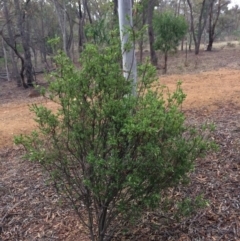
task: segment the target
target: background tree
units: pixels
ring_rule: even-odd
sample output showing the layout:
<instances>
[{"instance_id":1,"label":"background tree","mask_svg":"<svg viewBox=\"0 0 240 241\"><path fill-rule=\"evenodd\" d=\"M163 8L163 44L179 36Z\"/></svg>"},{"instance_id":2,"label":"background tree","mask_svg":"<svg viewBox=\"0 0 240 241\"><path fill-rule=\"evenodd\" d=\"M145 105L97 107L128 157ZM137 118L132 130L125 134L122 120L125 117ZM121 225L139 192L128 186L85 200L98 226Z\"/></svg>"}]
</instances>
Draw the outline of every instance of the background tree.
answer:
<instances>
[{"instance_id":1,"label":"background tree","mask_svg":"<svg viewBox=\"0 0 240 241\"><path fill-rule=\"evenodd\" d=\"M227 0L216 0L211 2L210 7L209 17L208 31L209 40L208 41L207 51L211 51L212 49L213 43L216 37L215 30L218 23L219 17L222 12L222 14L224 13L223 8L227 8L227 5L231 2Z\"/></svg>"},{"instance_id":2,"label":"background tree","mask_svg":"<svg viewBox=\"0 0 240 241\"><path fill-rule=\"evenodd\" d=\"M1 35L5 43L5 56L8 56L7 63L9 71L9 77L16 80L17 85L28 87L27 81L31 86L35 72L40 73L54 69L54 63L52 63L53 49L47 40L60 38L59 48L65 51L72 60L77 59L83 50L85 44L89 41L93 42L93 36L86 35L91 30L98 39L99 44L107 45L107 40L110 30L118 28L118 5L117 0L104 0L100 1L92 0L62 0L58 1L52 0L1 0L2 5L2 17L0 20ZM152 64L157 65L157 56L154 46L156 35L152 26L152 19L155 13L171 11L176 15L184 15L189 24L191 30L189 33L189 48L191 45L191 39L195 44L195 52L198 54L203 33L209 37L208 49L211 49L211 41L238 39L240 35L240 27L239 6L233 6L229 7L226 0L180 0L176 1L170 0L141 0L139 1L132 1L133 10L133 28L138 33L134 36L138 46L139 62L142 62L143 57L150 57ZM143 52L143 48L150 49L150 54ZM5 72L4 60L0 66Z\"/></svg>"},{"instance_id":3,"label":"background tree","mask_svg":"<svg viewBox=\"0 0 240 241\"><path fill-rule=\"evenodd\" d=\"M19 73L18 69L17 62L14 55L14 51L13 49L15 45L15 36L13 28L13 19L11 19L11 17L9 13L9 5L11 4L9 1L5 0L3 0L3 11L6 23L7 30L8 34L8 38L4 37L2 38L4 39L8 42L11 47L10 49L10 53L12 65L13 78L16 79L17 85L19 86L21 86L25 83L22 83L20 74ZM16 49L15 50L16 52Z\"/></svg>"},{"instance_id":4,"label":"background tree","mask_svg":"<svg viewBox=\"0 0 240 241\"><path fill-rule=\"evenodd\" d=\"M187 0L188 6L189 6L191 22L191 30L194 42L195 48L195 54L198 54L199 52L201 42L201 38L206 25L210 9L211 3L215 0L202 0L199 2L200 1ZM195 21L195 14L197 14L197 21Z\"/></svg>"},{"instance_id":5,"label":"background tree","mask_svg":"<svg viewBox=\"0 0 240 241\"><path fill-rule=\"evenodd\" d=\"M76 15L72 12L71 14L72 7L72 4L70 0L70 2L65 0L60 1L58 0L52 0L55 7L55 9L62 35L63 49L66 54L70 57L71 56L70 51L73 39L73 27L74 23L72 17ZM69 27L67 29L67 23Z\"/></svg>"},{"instance_id":6,"label":"background tree","mask_svg":"<svg viewBox=\"0 0 240 241\"><path fill-rule=\"evenodd\" d=\"M239 6L235 6L231 8L230 8L227 6L222 8L221 13L219 16L218 23L216 26L215 31L215 40L221 40L219 41L225 40L229 41L230 40L236 40L239 38L240 34L239 35L240 12Z\"/></svg>"},{"instance_id":7,"label":"background tree","mask_svg":"<svg viewBox=\"0 0 240 241\"><path fill-rule=\"evenodd\" d=\"M85 17L85 13L82 8L82 2L83 1L79 0L77 2L76 8L77 16L79 21L78 26L78 50L80 54L83 50L83 47L85 42L84 25Z\"/></svg>"},{"instance_id":8,"label":"background tree","mask_svg":"<svg viewBox=\"0 0 240 241\"><path fill-rule=\"evenodd\" d=\"M173 50L175 50L176 51L180 41L186 35L188 28L187 22L183 16L177 16L175 15L171 12L165 12L158 15L156 14L154 17L154 31L156 35L155 46L156 50L161 50L164 54L164 73L168 72L167 71L167 63L168 53Z\"/></svg>"},{"instance_id":9,"label":"background tree","mask_svg":"<svg viewBox=\"0 0 240 241\"><path fill-rule=\"evenodd\" d=\"M30 47L30 40L31 36L30 32L31 32L30 26L31 14L31 0L26 0L28 1L24 2L22 6L20 4L20 0L14 0L15 9L17 18L17 24L19 32L21 39L21 43L23 48L24 56L24 60L23 64L24 68L24 74L26 77L27 82L27 86L33 86L34 78L34 73L33 69L32 62Z\"/></svg>"},{"instance_id":10,"label":"background tree","mask_svg":"<svg viewBox=\"0 0 240 241\"><path fill-rule=\"evenodd\" d=\"M138 2L137 2L134 7L133 19L134 25L134 30L138 32L139 37L136 39L134 40L138 43L139 59L140 63L142 63L143 59L143 53L144 43L146 43L145 38L146 40L146 31L145 27L147 23L148 5L148 0L142 0Z\"/></svg>"},{"instance_id":11,"label":"background tree","mask_svg":"<svg viewBox=\"0 0 240 241\"><path fill-rule=\"evenodd\" d=\"M30 47L30 30L29 19L31 15L31 12L29 6L30 0L25 2L24 3L20 9L20 4L18 0L14 0L14 11L16 18L16 29L19 31L14 35L16 36L12 36L13 34L12 28L9 26L10 22L13 24L13 19L10 21L7 8L5 8L6 6L6 2L4 2L4 9L6 18L8 19L7 26L9 36L11 36L11 39L9 39L5 36L3 31L1 31L2 38L17 56L21 61L21 65L20 74L23 87L28 88L26 87L33 86L34 77L33 79L33 72L31 56ZM21 46L23 51L23 57L19 50L19 46ZM21 41L17 42L17 38L19 38L20 36L20 40ZM25 81L25 76L27 79L27 84ZM14 68L16 71L15 67L18 68L15 65Z\"/></svg>"},{"instance_id":12,"label":"background tree","mask_svg":"<svg viewBox=\"0 0 240 241\"><path fill-rule=\"evenodd\" d=\"M150 53L151 63L155 66L157 66L158 62L157 56L154 47L154 43L155 39L154 35L153 22L154 9L157 3L157 0L149 0L148 2L147 15L148 33L149 43Z\"/></svg>"}]
</instances>

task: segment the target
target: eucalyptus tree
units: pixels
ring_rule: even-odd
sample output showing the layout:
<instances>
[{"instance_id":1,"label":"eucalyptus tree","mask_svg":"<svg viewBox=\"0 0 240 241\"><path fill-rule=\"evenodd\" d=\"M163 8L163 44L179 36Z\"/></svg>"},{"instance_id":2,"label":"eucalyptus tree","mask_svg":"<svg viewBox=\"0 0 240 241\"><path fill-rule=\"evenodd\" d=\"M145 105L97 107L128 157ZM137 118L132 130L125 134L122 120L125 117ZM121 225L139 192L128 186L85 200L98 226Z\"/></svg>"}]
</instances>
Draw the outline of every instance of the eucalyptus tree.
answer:
<instances>
[{"instance_id":1,"label":"eucalyptus tree","mask_svg":"<svg viewBox=\"0 0 240 241\"><path fill-rule=\"evenodd\" d=\"M61 1L56 0L52 0L53 5L54 3L56 13L58 18L59 26L61 30L62 36L63 46L63 50L68 56L69 54L69 49L67 49L67 32L66 25L67 19L66 6L66 2L65 0Z\"/></svg>"},{"instance_id":2,"label":"eucalyptus tree","mask_svg":"<svg viewBox=\"0 0 240 241\"><path fill-rule=\"evenodd\" d=\"M17 63L15 59L14 48L16 52L17 50L15 47L16 45L15 40L15 36L13 23L14 21L10 15L9 10L10 5L12 5L10 1L6 0L4 0L2 1L3 7L3 12L6 24L7 31L8 37L4 37L3 34L4 34L2 30L2 39L6 42L9 47L10 45L10 53L12 65L12 68L13 76L16 81L18 86L22 86L22 84L21 77L19 74Z\"/></svg>"},{"instance_id":3,"label":"eucalyptus tree","mask_svg":"<svg viewBox=\"0 0 240 241\"><path fill-rule=\"evenodd\" d=\"M157 0L149 0L148 2L147 13L147 17L148 31L149 43L150 51L151 63L155 66L157 66L158 62L157 56L154 47L154 40L155 42L154 36L153 21L154 9L157 4Z\"/></svg>"},{"instance_id":4,"label":"eucalyptus tree","mask_svg":"<svg viewBox=\"0 0 240 241\"><path fill-rule=\"evenodd\" d=\"M218 23L219 18L221 14L224 14L223 8L227 8L227 7L230 2L229 0L215 0L211 2L210 7L209 19L208 28L208 35L209 39L208 42L207 51L211 51L212 49L213 43L217 35L215 31Z\"/></svg>"},{"instance_id":5,"label":"eucalyptus tree","mask_svg":"<svg viewBox=\"0 0 240 241\"><path fill-rule=\"evenodd\" d=\"M214 35L214 42L215 40L215 39L226 40L231 40L233 39L238 40L240 37L240 9L238 5L234 5L236 6L228 7L230 6L224 7L222 8L219 17L218 21L215 28Z\"/></svg>"},{"instance_id":6,"label":"eucalyptus tree","mask_svg":"<svg viewBox=\"0 0 240 241\"><path fill-rule=\"evenodd\" d=\"M20 53L20 52L18 48L17 37L19 37L19 34L17 34L13 31L14 29L14 27L10 26L10 22L11 24L15 21L11 18L10 20L8 13L8 9L6 7L6 2L3 3L4 13L4 17L8 20L6 24L8 29L8 36L5 35L4 26L4 24L2 28L1 33L2 40L10 47L12 52L21 60L21 69L19 74L20 76L20 80L17 80L17 82L18 86L22 86L25 88L29 87L28 86L25 82L24 73L24 58ZM18 72L17 65L14 58L15 57L12 53L11 56L15 64L16 69L14 70L13 68L13 73L14 71Z\"/></svg>"},{"instance_id":7,"label":"eucalyptus tree","mask_svg":"<svg viewBox=\"0 0 240 241\"><path fill-rule=\"evenodd\" d=\"M137 2L136 1L134 8L135 6L135 12L133 15L134 28L135 28L138 33L138 35L139 37L135 40L138 44L139 58L139 60L141 64L143 60L143 51L146 34L146 29L145 27L147 23L147 18L148 10L147 12L148 6L148 0L141 0Z\"/></svg>"},{"instance_id":8,"label":"eucalyptus tree","mask_svg":"<svg viewBox=\"0 0 240 241\"><path fill-rule=\"evenodd\" d=\"M194 42L195 48L195 53L196 55L199 53L201 40L203 32L206 26L208 18L210 11L211 3L216 0L202 0L198 1L194 0L187 0L188 5L189 7L191 22L191 30Z\"/></svg>"},{"instance_id":9,"label":"eucalyptus tree","mask_svg":"<svg viewBox=\"0 0 240 241\"><path fill-rule=\"evenodd\" d=\"M125 78L131 80L129 81L133 81L133 85L132 90L133 95L136 95L137 79L137 73L136 60L135 53L134 44L130 38L130 34L129 31L133 30L132 27L133 27L132 16L132 5L131 1L127 0L118 0L119 25L121 40L122 55L123 63L123 74Z\"/></svg>"},{"instance_id":10,"label":"eucalyptus tree","mask_svg":"<svg viewBox=\"0 0 240 241\"><path fill-rule=\"evenodd\" d=\"M49 64L48 56L54 54L52 49L50 45L48 44L48 40L55 38L56 36L60 36L61 32L61 31L58 24L58 20L55 14L54 13L54 9L51 3L48 2L44 0L33 1L34 5L32 6L34 9L34 15L32 19L32 24L34 24L34 27L32 31L31 46L34 53L35 53L39 52L40 56L41 64L44 64L45 67L50 68Z\"/></svg>"},{"instance_id":11,"label":"eucalyptus tree","mask_svg":"<svg viewBox=\"0 0 240 241\"><path fill-rule=\"evenodd\" d=\"M84 25L85 20L86 16L85 12L82 7L82 0L79 0L75 2L76 11L78 20L78 49L79 53L83 51L83 47L85 42Z\"/></svg>"},{"instance_id":12,"label":"eucalyptus tree","mask_svg":"<svg viewBox=\"0 0 240 241\"><path fill-rule=\"evenodd\" d=\"M87 14L88 18L88 19L91 25L93 22L93 20L90 8L89 7L89 2L91 1L83 0L83 6Z\"/></svg>"},{"instance_id":13,"label":"eucalyptus tree","mask_svg":"<svg viewBox=\"0 0 240 241\"><path fill-rule=\"evenodd\" d=\"M34 73L32 63L30 47L30 42L31 34L30 36L31 26L30 22L31 18L31 14L33 14L31 10L31 0L26 0L22 5L20 0L14 0L15 9L15 13L17 17L17 25L19 33L21 38L21 42L23 49L24 54L24 58L21 58L22 63L22 67L21 74L22 78L26 77L27 82L27 86L33 86L34 78Z\"/></svg>"},{"instance_id":14,"label":"eucalyptus tree","mask_svg":"<svg viewBox=\"0 0 240 241\"><path fill-rule=\"evenodd\" d=\"M114 4L113 13L116 17L118 14L118 0L113 0L113 6Z\"/></svg>"},{"instance_id":15,"label":"eucalyptus tree","mask_svg":"<svg viewBox=\"0 0 240 241\"><path fill-rule=\"evenodd\" d=\"M60 31L61 29L62 40L63 50L69 57L71 56L70 52L71 48L74 48L73 41L73 31L75 20L75 13L76 11L74 7L74 1L62 0L50 0L50 2L54 5L54 9L58 20Z\"/></svg>"}]
</instances>

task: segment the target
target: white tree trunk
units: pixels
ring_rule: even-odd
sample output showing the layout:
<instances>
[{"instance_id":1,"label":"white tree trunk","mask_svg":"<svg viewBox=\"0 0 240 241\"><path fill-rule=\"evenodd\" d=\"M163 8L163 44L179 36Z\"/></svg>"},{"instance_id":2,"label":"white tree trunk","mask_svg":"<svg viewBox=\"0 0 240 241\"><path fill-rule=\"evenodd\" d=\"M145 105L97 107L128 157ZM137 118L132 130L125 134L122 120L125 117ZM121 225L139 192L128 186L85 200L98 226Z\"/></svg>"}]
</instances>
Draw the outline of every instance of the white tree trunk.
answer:
<instances>
[{"instance_id":1,"label":"white tree trunk","mask_svg":"<svg viewBox=\"0 0 240 241\"><path fill-rule=\"evenodd\" d=\"M123 74L125 78L131 80L129 81L133 81L133 85L132 90L133 95L136 95L137 75L136 60L135 53L134 44L129 38L129 29L132 28L132 1L128 0L118 0L119 23L121 42L123 61ZM128 44L130 43L132 47L131 48L126 50L126 44Z\"/></svg>"},{"instance_id":2,"label":"white tree trunk","mask_svg":"<svg viewBox=\"0 0 240 241\"><path fill-rule=\"evenodd\" d=\"M64 0L63 3L63 7L60 3L59 0L53 0L52 3L53 1L56 11L60 28L62 33L63 43L63 51L68 55L67 51L67 47L66 30L66 4Z\"/></svg>"}]
</instances>

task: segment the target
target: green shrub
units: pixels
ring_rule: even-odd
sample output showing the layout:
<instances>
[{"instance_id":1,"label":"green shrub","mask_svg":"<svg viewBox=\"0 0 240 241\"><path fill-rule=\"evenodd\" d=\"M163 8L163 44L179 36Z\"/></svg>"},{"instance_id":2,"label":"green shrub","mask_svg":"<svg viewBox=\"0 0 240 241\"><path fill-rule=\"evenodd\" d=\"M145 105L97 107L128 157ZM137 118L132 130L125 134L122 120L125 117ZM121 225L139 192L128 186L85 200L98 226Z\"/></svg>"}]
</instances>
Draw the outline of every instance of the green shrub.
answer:
<instances>
[{"instance_id":1,"label":"green shrub","mask_svg":"<svg viewBox=\"0 0 240 241\"><path fill-rule=\"evenodd\" d=\"M49 88L50 98L60 105L57 113L43 106L33 105L32 110L36 115L38 129L29 136L17 136L15 142L24 146L27 150L26 155L30 160L39 162L50 175L60 193L69 200L81 220L89 230L91 240L111 240L116 232L121 230L126 220L132 223L141 215L146 208L158 208L164 190L186 181L188 172L192 170L195 158L204 153L212 147L212 143L205 138L202 131L190 126L186 126L184 114L180 111L180 107L185 97L179 85L174 93L165 95L165 88L161 87L156 91L151 90L151 85L156 79L155 70L149 63L139 67L138 96L131 96L131 82L122 77L120 48L118 44L111 44L104 49L93 45L87 45L80 60L81 69L76 69L66 56L61 53L56 57L58 69L51 77L54 81Z\"/></svg>"}]
</instances>

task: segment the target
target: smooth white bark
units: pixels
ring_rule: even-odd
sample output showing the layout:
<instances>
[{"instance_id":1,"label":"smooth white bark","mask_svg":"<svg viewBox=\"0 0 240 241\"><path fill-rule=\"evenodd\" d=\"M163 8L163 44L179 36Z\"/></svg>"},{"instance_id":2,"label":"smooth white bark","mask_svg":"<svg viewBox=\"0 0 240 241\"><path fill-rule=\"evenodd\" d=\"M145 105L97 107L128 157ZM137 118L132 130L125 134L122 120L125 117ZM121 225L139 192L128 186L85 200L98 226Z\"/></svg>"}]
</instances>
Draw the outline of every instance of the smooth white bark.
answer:
<instances>
[{"instance_id":1,"label":"smooth white bark","mask_svg":"<svg viewBox=\"0 0 240 241\"><path fill-rule=\"evenodd\" d=\"M125 78L131 80L129 81L133 81L133 94L136 95L137 76L136 59L135 54L134 43L130 42L129 35L130 37L129 30L132 26L132 1L128 0L118 0L119 23L119 24L121 41L121 42L123 61L123 74ZM126 50L126 44L127 44L130 43L132 47L131 48Z\"/></svg>"},{"instance_id":2,"label":"smooth white bark","mask_svg":"<svg viewBox=\"0 0 240 241\"><path fill-rule=\"evenodd\" d=\"M56 11L60 28L62 33L63 43L63 49L66 54L68 54L67 51L67 47L66 30L66 5L65 1L63 1L63 5L62 7L59 1L60 0L53 0L52 3L53 1Z\"/></svg>"}]
</instances>

